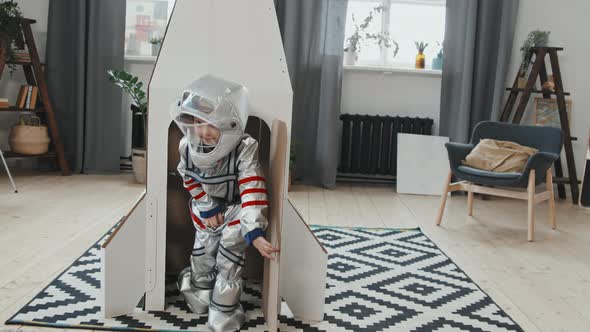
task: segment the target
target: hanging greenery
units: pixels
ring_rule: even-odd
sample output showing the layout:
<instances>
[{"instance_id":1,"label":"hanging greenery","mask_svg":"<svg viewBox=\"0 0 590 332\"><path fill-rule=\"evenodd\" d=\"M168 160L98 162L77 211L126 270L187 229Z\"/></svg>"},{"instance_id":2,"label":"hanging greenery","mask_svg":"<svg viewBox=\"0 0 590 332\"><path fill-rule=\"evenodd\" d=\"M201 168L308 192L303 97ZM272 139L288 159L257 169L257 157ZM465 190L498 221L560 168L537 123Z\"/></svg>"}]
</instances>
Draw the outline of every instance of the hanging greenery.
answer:
<instances>
[{"instance_id":1,"label":"hanging greenery","mask_svg":"<svg viewBox=\"0 0 590 332\"><path fill-rule=\"evenodd\" d=\"M361 24L357 24L354 14L352 14L352 22L354 26L354 31L352 35L347 38L347 46L343 51L360 51L361 42L363 39L370 40L374 40L378 46L388 48L395 45L393 52L393 57L395 57L399 50L399 46L397 42L390 37L389 32L367 33L365 31L373 21L375 13L381 14L384 10L384 6L377 6L366 16Z\"/></svg>"},{"instance_id":2,"label":"hanging greenery","mask_svg":"<svg viewBox=\"0 0 590 332\"><path fill-rule=\"evenodd\" d=\"M0 49L3 50L6 61L11 61L14 57L14 48L18 46L22 47L22 32L21 25L22 15L18 3L12 0L0 0ZM16 64L7 64L7 65L11 74L16 70Z\"/></svg>"},{"instance_id":3,"label":"hanging greenery","mask_svg":"<svg viewBox=\"0 0 590 332\"><path fill-rule=\"evenodd\" d=\"M527 37L523 43L522 47L520 48L522 59L521 65L519 69L519 76L523 78L525 77L532 60L532 54L530 51L532 47L544 46L548 38L550 31L541 31L537 29L530 32Z\"/></svg>"}]
</instances>

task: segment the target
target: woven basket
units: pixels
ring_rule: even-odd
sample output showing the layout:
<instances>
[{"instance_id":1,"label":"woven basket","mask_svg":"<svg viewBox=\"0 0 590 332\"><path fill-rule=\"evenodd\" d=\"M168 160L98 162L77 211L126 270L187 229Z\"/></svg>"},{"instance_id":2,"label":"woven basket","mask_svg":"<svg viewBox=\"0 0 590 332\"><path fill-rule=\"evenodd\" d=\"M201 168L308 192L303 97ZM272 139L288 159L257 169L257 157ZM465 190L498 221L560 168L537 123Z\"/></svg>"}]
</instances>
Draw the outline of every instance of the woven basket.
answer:
<instances>
[{"instance_id":1,"label":"woven basket","mask_svg":"<svg viewBox=\"0 0 590 332\"><path fill-rule=\"evenodd\" d=\"M39 117L34 116L28 117L21 117L18 125L13 126L10 131L9 138L9 144L12 152L27 155L35 155L47 153L49 149L50 139L47 126L41 125Z\"/></svg>"}]
</instances>

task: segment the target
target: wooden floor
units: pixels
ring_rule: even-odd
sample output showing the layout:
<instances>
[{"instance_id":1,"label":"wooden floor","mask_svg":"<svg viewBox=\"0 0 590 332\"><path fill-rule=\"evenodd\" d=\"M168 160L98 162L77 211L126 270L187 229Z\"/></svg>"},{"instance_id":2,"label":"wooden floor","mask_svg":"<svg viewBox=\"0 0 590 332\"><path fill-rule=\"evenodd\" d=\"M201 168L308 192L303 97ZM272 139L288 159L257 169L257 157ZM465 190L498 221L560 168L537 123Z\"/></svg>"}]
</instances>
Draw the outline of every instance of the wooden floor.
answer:
<instances>
[{"instance_id":1,"label":"wooden floor","mask_svg":"<svg viewBox=\"0 0 590 332\"><path fill-rule=\"evenodd\" d=\"M466 196L454 196L449 199L442 226L434 226L439 197L398 195L391 186L339 184L337 190L326 190L314 187L294 186L290 194L291 199L310 224L398 228L419 227L507 312L527 331L590 331L590 211L579 208L566 201L557 203L558 230L550 230L547 214L547 204L537 205L536 243L526 242L526 206L525 202L501 199L475 200L474 217L466 217ZM63 177L52 174L16 177L19 194L12 194L6 177L3 173L0 178L0 319L2 323L21 307L91 245L123 215L144 187L133 183L131 175L100 176L96 175L78 175ZM39 331L66 331L58 329L45 329L33 327L5 326L0 324L0 331Z\"/></svg>"}]
</instances>

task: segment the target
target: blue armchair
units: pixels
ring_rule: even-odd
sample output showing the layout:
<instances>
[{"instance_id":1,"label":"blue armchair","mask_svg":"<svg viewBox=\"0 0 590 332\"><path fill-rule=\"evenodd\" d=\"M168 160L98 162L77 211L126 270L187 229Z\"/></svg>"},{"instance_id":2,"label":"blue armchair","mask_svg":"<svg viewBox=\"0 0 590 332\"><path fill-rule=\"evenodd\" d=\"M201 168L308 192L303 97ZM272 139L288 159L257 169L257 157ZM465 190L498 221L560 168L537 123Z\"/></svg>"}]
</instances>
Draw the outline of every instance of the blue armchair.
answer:
<instances>
[{"instance_id":1,"label":"blue armchair","mask_svg":"<svg viewBox=\"0 0 590 332\"><path fill-rule=\"evenodd\" d=\"M560 129L552 127L518 125L498 122L484 121L476 125L469 144L453 143L447 143L446 147L448 151L450 166L450 171L445 183L436 224L440 225L449 191L450 192L459 190L468 191L468 215L471 216L473 212L473 194L478 193L528 200L528 241L534 241L534 208L535 204L548 200L552 227L556 228L555 213L555 208L551 165L559 158L562 144L562 134ZM529 158L522 172L514 173L499 173L481 170L462 165L462 162L480 140L487 138L513 142L526 146L538 149L540 151ZM536 193L536 185L543 183L546 182L546 191ZM526 188L527 192L502 189L496 187L521 188ZM453 176L460 182L450 183Z\"/></svg>"}]
</instances>

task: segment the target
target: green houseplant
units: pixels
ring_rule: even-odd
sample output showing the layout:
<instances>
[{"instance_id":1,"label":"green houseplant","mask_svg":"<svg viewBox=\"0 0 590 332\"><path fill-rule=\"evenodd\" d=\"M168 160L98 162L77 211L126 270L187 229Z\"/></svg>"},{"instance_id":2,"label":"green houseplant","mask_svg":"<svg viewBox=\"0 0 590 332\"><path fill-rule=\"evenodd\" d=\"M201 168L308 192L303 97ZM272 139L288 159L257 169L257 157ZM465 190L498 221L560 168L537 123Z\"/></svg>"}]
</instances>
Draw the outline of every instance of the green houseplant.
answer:
<instances>
[{"instance_id":1,"label":"green houseplant","mask_svg":"<svg viewBox=\"0 0 590 332\"><path fill-rule=\"evenodd\" d=\"M8 62L14 58L14 48L24 48L21 32L21 23L22 15L18 3L12 0L0 0L0 57L4 57ZM11 74L16 70L16 64L7 64L8 67Z\"/></svg>"},{"instance_id":2,"label":"green houseplant","mask_svg":"<svg viewBox=\"0 0 590 332\"><path fill-rule=\"evenodd\" d=\"M147 129L147 101L146 94L143 89L143 84L138 77L123 70L107 70L109 80L129 94L133 101L130 107L132 114L133 121L132 126L132 159L133 169L137 182L141 183L145 183L146 179L146 165Z\"/></svg>"},{"instance_id":3,"label":"green houseplant","mask_svg":"<svg viewBox=\"0 0 590 332\"><path fill-rule=\"evenodd\" d=\"M531 48L535 47L546 46L550 32L551 31L542 31L537 29L529 32L520 49L521 53L522 61L518 72L519 80L518 84L522 89L526 83L526 77L532 58Z\"/></svg>"}]
</instances>

